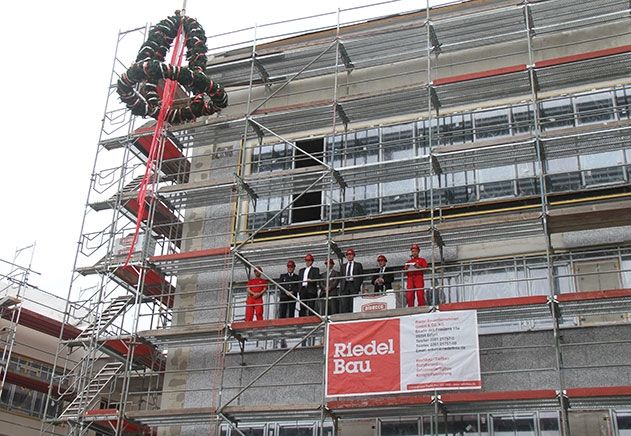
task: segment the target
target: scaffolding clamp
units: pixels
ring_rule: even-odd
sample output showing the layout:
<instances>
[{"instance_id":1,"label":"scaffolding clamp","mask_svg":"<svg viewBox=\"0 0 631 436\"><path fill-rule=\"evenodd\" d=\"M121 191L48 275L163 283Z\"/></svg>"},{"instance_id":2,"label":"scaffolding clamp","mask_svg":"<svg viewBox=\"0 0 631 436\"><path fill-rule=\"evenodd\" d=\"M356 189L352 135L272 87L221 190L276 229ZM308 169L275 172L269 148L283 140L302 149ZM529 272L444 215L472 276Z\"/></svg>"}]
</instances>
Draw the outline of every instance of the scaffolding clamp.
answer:
<instances>
[{"instance_id":1,"label":"scaffolding clamp","mask_svg":"<svg viewBox=\"0 0 631 436\"><path fill-rule=\"evenodd\" d=\"M252 128L259 138L260 139L261 139L265 136L263 131L257 123L253 121L248 117L247 120L248 125Z\"/></svg>"},{"instance_id":2,"label":"scaffolding clamp","mask_svg":"<svg viewBox=\"0 0 631 436\"><path fill-rule=\"evenodd\" d=\"M336 181L342 190L348 187L346 183L338 170L331 168L331 172L333 177Z\"/></svg>"},{"instance_id":3,"label":"scaffolding clamp","mask_svg":"<svg viewBox=\"0 0 631 436\"><path fill-rule=\"evenodd\" d=\"M338 40L338 44L339 50L341 57L346 69L350 71L354 69L354 66L346 49L342 41Z\"/></svg>"},{"instance_id":4,"label":"scaffolding clamp","mask_svg":"<svg viewBox=\"0 0 631 436\"><path fill-rule=\"evenodd\" d=\"M340 103L335 103L336 112L344 124L347 125L351 122L348 116L343 108Z\"/></svg>"},{"instance_id":5,"label":"scaffolding clamp","mask_svg":"<svg viewBox=\"0 0 631 436\"><path fill-rule=\"evenodd\" d=\"M434 170L435 174L442 174L442 169L439 162L437 158L434 154L430 154L429 158L431 163L432 169Z\"/></svg>"},{"instance_id":6,"label":"scaffolding clamp","mask_svg":"<svg viewBox=\"0 0 631 436\"><path fill-rule=\"evenodd\" d=\"M234 175L240 187L244 189L248 194L252 200L257 200L258 196L250 186L236 173L234 173Z\"/></svg>"},{"instance_id":7,"label":"scaffolding clamp","mask_svg":"<svg viewBox=\"0 0 631 436\"><path fill-rule=\"evenodd\" d=\"M259 59L255 56L253 58L253 63L263 81L263 82L268 83L269 81L269 74Z\"/></svg>"},{"instance_id":8,"label":"scaffolding clamp","mask_svg":"<svg viewBox=\"0 0 631 436\"><path fill-rule=\"evenodd\" d=\"M441 106L439 98L434 86L430 83L428 87L429 89L430 97L432 105L436 111L437 116L439 113L439 109Z\"/></svg>"},{"instance_id":9,"label":"scaffolding clamp","mask_svg":"<svg viewBox=\"0 0 631 436\"><path fill-rule=\"evenodd\" d=\"M427 21L427 23L429 31L429 38L430 42L432 45L432 49L431 51L437 56L442 52L441 47L442 44L439 41L436 33L432 23L431 21Z\"/></svg>"}]
</instances>

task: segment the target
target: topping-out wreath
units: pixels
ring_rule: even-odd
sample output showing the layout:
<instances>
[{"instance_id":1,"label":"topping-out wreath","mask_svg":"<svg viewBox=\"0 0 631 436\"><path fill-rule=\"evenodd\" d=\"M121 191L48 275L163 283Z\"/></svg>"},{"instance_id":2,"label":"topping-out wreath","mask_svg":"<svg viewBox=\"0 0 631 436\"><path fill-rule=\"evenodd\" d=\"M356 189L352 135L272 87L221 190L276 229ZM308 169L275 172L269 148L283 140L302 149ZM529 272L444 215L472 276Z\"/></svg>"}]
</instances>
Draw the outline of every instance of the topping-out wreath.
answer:
<instances>
[{"instance_id":1,"label":"topping-out wreath","mask_svg":"<svg viewBox=\"0 0 631 436\"><path fill-rule=\"evenodd\" d=\"M165 120L172 124L195 120L198 117L212 114L227 106L228 98L223 87L206 76L205 71L207 60L206 53L207 49L205 32L202 27L195 19L181 15L177 10L175 15L162 20L151 29L145 42L140 49L135 62L120 78L117 83L117 91L123 103L136 115L157 118L161 105L161 99L157 90L159 79L174 79L193 95L186 107L168 108ZM188 66L177 67L164 62L166 55L178 32L181 23L186 46L186 58Z\"/></svg>"}]
</instances>

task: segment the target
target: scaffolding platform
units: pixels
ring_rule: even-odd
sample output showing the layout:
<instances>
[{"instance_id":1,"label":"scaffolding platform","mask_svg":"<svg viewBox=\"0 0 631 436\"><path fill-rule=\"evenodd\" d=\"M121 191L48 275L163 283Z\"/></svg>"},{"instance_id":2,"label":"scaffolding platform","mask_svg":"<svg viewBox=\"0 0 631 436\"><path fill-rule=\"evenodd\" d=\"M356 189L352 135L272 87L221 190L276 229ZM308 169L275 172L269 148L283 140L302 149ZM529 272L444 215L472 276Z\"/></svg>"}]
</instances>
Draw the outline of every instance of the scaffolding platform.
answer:
<instances>
[{"instance_id":1,"label":"scaffolding platform","mask_svg":"<svg viewBox=\"0 0 631 436\"><path fill-rule=\"evenodd\" d=\"M126 265L122 264L113 264L107 265L105 259L95 265L90 267L77 268L77 272L83 275L100 274L111 274L119 284L123 286L130 292L136 292L140 283L140 277L143 277L141 289L144 295L155 298L160 301L167 307L172 307L175 293L175 287L169 283L163 273L158 269L154 267L145 267L146 270L143 276L141 266L130 264Z\"/></svg>"},{"instance_id":2,"label":"scaffolding platform","mask_svg":"<svg viewBox=\"0 0 631 436\"><path fill-rule=\"evenodd\" d=\"M182 151L183 148L176 136L167 131L164 143L164 148L160 170L170 179L184 183L188 181L190 170L190 162L184 155ZM105 149L110 150L122 147L129 143L133 146L136 151L146 159L148 159L155 129L155 125L151 124L138 128L131 134L127 136L114 138L103 141L101 143Z\"/></svg>"},{"instance_id":3,"label":"scaffolding platform","mask_svg":"<svg viewBox=\"0 0 631 436\"><path fill-rule=\"evenodd\" d=\"M127 418L139 423L152 427L162 427L186 425L203 424L218 422L219 418L216 414L216 410L208 407L201 408L160 409L148 410L144 410L128 411L126 414Z\"/></svg>"},{"instance_id":4,"label":"scaffolding platform","mask_svg":"<svg viewBox=\"0 0 631 436\"><path fill-rule=\"evenodd\" d=\"M322 335L324 331L324 326L321 319L316 316L306 316L304 317L264 320L258 321L244 321L234 322L229 326L234 337L240 341L270 340L277 339L300 338L304 336L319 325L318 334Z\"/></svg>"},{"instance_id":5,"label":"scaffolding platform","mask_svg":"<svg viewBox=\"0 0 631 436\"><path fill-rule=\"evenodd\" d=\"M21 308L21 311L18 324L54 337L61 337L63 341L73 339L79 335L82 330L72 325L41 314L26 308ZM2 318L10 320L12 316L12 310L5 310L1 314Z\"/></svg>"},{"instance_id":6,"label":"scaffolding platform","mask_svg":"<svg viewBox=\"0 0 631 436\"><path fill-rule=\"evenodd\" d=\"M210 323L206 324L195 324L183 326L174 326L162 329L146 330L138 332L138 336L159 347L168 348L174 346L178 346L202 344L206 344L218 341L223 341L225 329L224 323Z\"/></svg>"},{"instance_id":7,"label":"scaffolding platform","mask_svg":"<svg viewBox=\"0 0 631 436\"><path fill-rule=\"evenodd\" d=\"M118 409L113 408L111 409L94 409L86 411L84 415L84 421L93 423L93 427L100 427L107 433L115 431L118 425L119 419L119 413ZM153 431L147 426L140 424L128 419L123 419L121 426L121 434L126 435L136 435L140 436L157 435L157 431Z\"/></svg>"},{"instance_id":8,"label":"scaffolding platform","mask_svg":"<svg viewBox=\"0 0 631 436\"><path fill-rule=\"evenodd\" d=\"M158 351L154 345L143 339L135 340L130 336L117 338L99 338L98 342L103 345L101 351L121 362L125 363L131 350L131 346L134 345L133 358L133 365L137 368L145 368L160 372L165 370L166 362L165 356Z\"/></svg>"}]
</instances>

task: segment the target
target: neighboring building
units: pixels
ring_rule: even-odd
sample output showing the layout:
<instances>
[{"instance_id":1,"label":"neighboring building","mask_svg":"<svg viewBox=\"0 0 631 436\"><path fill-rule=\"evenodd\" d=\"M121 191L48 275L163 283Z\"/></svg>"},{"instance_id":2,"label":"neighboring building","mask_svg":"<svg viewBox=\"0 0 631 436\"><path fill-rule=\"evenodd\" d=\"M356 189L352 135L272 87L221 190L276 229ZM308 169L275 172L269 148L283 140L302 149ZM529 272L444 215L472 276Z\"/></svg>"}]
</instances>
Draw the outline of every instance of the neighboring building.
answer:
<instances>
[{"instance_id":1,"label":"neighboring building","mask_svg":"<svg viewBox=\"0 0 631 436\"><path fill-rule=\"evenodd\" d=\"M55 420L70 425L72 435L94 429L116 433L291 435L627 435L631 434L631 107L631 4L621 0L470 1L365 20L370 7L250 30L258 39L235 43L235 35L209 36L209 76L227 88L231 105L218 115L171 127L153 176L154 196L143 219L143 241L129 266L124 264L125 240L133 232L139 209L136 194L151 140L152 126L139 128L110 91L68 307L77 305L76 290L94 288L93 298L83 298L93 322L63 343L87 350L81 365L66 374L79 388L77 397ZM376 271L376 256L383 253L397 270L394 287L402 307L403 266L412 243L418 243L430 264L425 283L430 308L399 308L377 313L383 317L437 310L477 309L479 320L482 390L348 398L325 398L323 336L330 320L355 319L364 313L276 320L278 292L273 283L266 297L264 322L243 322L246 282L253 266L261 265L265 276L276 281L290 258L301 267L304 255L311 252L321 270L328 255L339 265L346 250L353 247L368 276ZM120 41L141 45L146 29L121 33ZM116 58L113 84L132 60Z\"/></svg>"},{"instance_id":2,"label":"neighboring building","mask_svg":"<svg viewBox=\"0 0 631 436\"><path fill-rule=\"evenodd\" d=\"M1 343L0 380L2 384L0 399L0 434L15 436L32 436L39 435L42 428L42 420L45 415L48 419L55 418L57 411L57 402L53 400L46 405L57 351L59 332L62 325L65 300L32 287L23 278L21 267L12 266L11 282L0 279L0 337ZM54 426L54 431L58 434L66 434L68 428L64 425ZM57 390L51 393L57 399L61 389L56 385ZM59 367L56 372L61 375L63 371ZM0 272L0 277L7 278ZM65 359L60 358L60 364Z\"/></svg>"}]
</instances>

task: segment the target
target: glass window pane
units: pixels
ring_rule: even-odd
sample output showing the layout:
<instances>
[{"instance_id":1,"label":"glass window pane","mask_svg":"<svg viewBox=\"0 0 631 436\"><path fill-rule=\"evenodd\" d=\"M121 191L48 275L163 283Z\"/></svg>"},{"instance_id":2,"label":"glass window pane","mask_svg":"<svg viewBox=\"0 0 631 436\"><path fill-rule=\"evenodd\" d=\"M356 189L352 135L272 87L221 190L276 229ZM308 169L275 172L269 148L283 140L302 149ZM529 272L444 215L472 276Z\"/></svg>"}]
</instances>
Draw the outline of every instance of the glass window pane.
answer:
<instances>
[{"instance_id":1,"label":"glass window pane","mask_svg":"<svg viewBox=\"0 0 631 436\"><path fill-rule=\"evenodd\" d=\"M282 427L279 427L278 434L280 436L313 436L313 425L307 426L287 426L283 425Z\"/></svg>"},{"instance_id":2,"label":"glass window pane","mask_svg":"<svg viewBox=\"0 0 631 436\"><path fill-rule=\"evenodd\" d=\"M615 90L615 95L617 111L618 115L620 119L627 119L630 117L631 101L631 93L629 88Z\"/></svg>"},{"instance_id":3,"label":"glass window pane","mask_svg":"<svg viewBox=\"0 0 631 436\"><path fill-rule=\"evenodd\" d=\"M531 131L533 127L534 121L534 114L531 105L525 105L527 106L512 107L513 125L513 133L526 133Z\"/></svg>"},{"instance_id":4,"label":"glass window pane","mask_svg":"<svg viewBox=\"0 0 631 436\"><path fill-rule=\"evenodd\" d=\"M600 168L612 166L622 165L624 159L622 155L621 151L611 151L607 152L592 154L582 155L579 158L580 164L582 170L589 169Z\"/></svg>"},{"instance_id":5,"label":"glass window pane","mask_svg":"<svg viewBox=\"0 0 631 436\"><path fill-rule=\"evenodd\" d=\"M396 422L381 422L381 436L417 436L419 433L419 427L417 421L412 421L402 422L398 421Z\"/></svg>"},{"instance_id":6,"label":"glass window pane","mask_svg":"<svg viewBox=\"0 0 631 436\"><path fill-rule=\"evenodd\" d=\"M541 431L540 434L542 436L557 436L560 430L559 419L559 414L556 412L539 412L539 426Z\"/></svg>"},{"instance_id":7,"label":"glass window pane","mask_svg":"<svg viewBox=\"0 0 631 436\"><path fill-rule=\"evenodd\" d=\"M507 108L502 109L496 109L491 111L487 111L475 114L475 131L477 139L501 136L505 136L510 134L509 125L509 112Z\"/></svg>"},{"instance_id":8,"label":"glass window pane","mask_svg":"<svg viewBox=\"0 0 631 436\"><path fill-rule=\"evenodd\" d=\"M573 157L568 157L553 159L547 161L547 170L548 174L553 173L560 173L574 171L578 171L578 160L576 156L571 156Z\"/></svg>"},{"instance_id":9,"label":"glass window pane","mask_svg":"<svg viewBox=\"0 0 631 436\"><path fill-rule=\"evenodd\" d=\"M382 127L382 136L383 158L384 161L409 158L414 157L414 145L412 140L413 136L413 124L405 124L403 125Z\"/></svg>"},{"instance_id":10,"label":"glass window pane","mask_svg":"<svg viewBox=\"0 0 631 436\"><path fill-rule=\"evenodd\" d=\"M619 412L616 412L616 420L619 433L618 432L619 436L631 436L631 411L623 411Z\"/></svg>"},{"instance_id":11,"label":"glass window pane","mask_svg":"<svg viewBox=\"0 0 631 436\"><path fill-rule=\"evenodd\" d=\"M493 416L493 425L494 435L499 436L535 436L536 434L534 422L534 418L531 416Z\"/></svg>"},{"instance_id":12,"label":"glass window pane","mask_svg":"<svg viewBox=\"0 0 631 436\"><path fill-rule=\"evenodd\" d=\"M601 93L579 96L575 98L576 109L577 113L577 120L579 124L584 124L589 123L600 122L614 119L613 110L613 104L611 92L604 92L606 93Z\"/></svg>"},{"instance_id":13,"label":"glass window pane","mask_svg":"<svg viewBox=\"0 0 631 436\"><path fill-rule=\"evenodd\" d=\"M541 116L541 123L543 130L549 130L557 128L568 127L574 126L574 113L571 100L566 98L562 99L542 102L540 106Z\"/></svg>"}]
</instances>

